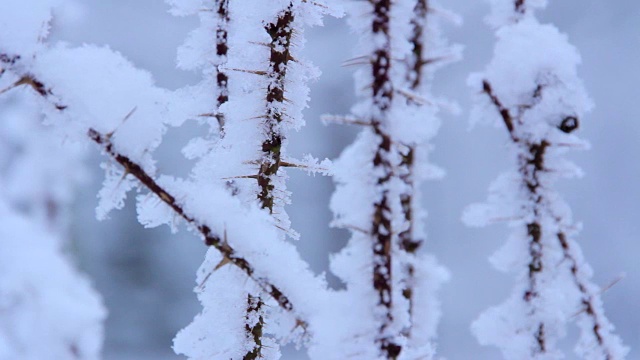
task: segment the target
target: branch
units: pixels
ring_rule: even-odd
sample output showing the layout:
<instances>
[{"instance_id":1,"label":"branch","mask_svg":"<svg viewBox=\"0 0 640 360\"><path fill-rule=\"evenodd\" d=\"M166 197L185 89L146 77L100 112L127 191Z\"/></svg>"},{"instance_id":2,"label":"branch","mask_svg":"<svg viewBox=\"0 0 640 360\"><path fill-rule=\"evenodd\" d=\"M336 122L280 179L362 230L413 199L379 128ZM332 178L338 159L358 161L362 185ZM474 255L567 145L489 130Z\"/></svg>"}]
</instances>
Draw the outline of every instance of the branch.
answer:
<instances>
[{"instance_id":1,"label":"branch","mask_svg":"<svg viewBox=\"0 0 640 360\"><path fill-rule=\"evenodd\" d=\"M97 144L112 158L124 168L126 174L132 175L174 211L180 217L199 231L204 240L205 245L214 247L220 252L222 256L229 259L230 263L234 264L277 302L280 308L295 315L294 307L289 299L281 290L266 279L256 275L254 267L245 259L237 255L234 249L218 235L213 233L209 226L199 221L185 211L184 207L176 201L175 197L163 188L138 164L128 157L117 152L111 140L110 134L103 134L90 127L86 135ZM52 91L36 78L29 74L23 75L17 74L20 78L18 85L29 85L41 96L47 100L57 109L61 111L66 109L67 105L60 105L52 100ZM9 65L5 70L13 70L11 65L15 64L20 56L10 58L0 53L0 62ZM296 321L303 329L307 329L308 323L296 316Z\"/></svg>"},{"instance_id":2,"label":"branch","mask_svg":"<svg viewBox=\"0 0 640 360\"><path fill-rule=\"evenodd\" d=\"M499 112L503 121L505 124L510 135L515 142L518 142L517 138L514 133L514 122L512 117L509 111L502 103L499 99L494 93L492 88L490 84L487 80L483 80L483 92L487 94Z\"/></svg>"},{"instance_id":3,"label":"branch","mask_svg":"<svg viewBox=\"0 0 640 360\"><path fill-rule=\"evenodd\" d=\"M184 207L176 201L175 197L163 188L148 174L143 170L141 166L130 159L126 156L121 154L116 151L112 142L108 137L91 128L88 130L88 136L97 144L113 159L125 169L125 172L132 175L142 183L147 189L153 193L174 211L178 215L197 230L203 236L205 245L214 247L221 253L223 257L228 259L230 263L236 266L259 285L261 289L270 295L278 304L284 310L294 314L294 307L290 300L274 285L267 280L256 275L254 267L245 259L237 255L235 250L225 241L218 235L213 233L209 226L199 221L185 211ZM295 318L301 323L305 329L307 324L305 321Z\"/></svg>"},{"instance_id":4,"label":"branch","mask_svg":"<svg viewBox=\"0 0 640 360\"><path fill-rule=\"evenodd\" d=\"M607 334L603 334L603 329L607 329L608 320L601 313L595 303L597 295L589 291L590 284L579 276L582 272L578 262L574 254L574 250L571 246L564 232L561 231L557 233L557 237L562 247L564 258L570 262L570 269L574 282L582 297L581 304L584 307L581 313L585 313L591 319L593 326L591 329L594 336L605 357L606 360L611 360L615 359L611 344L609 344Z\"/></svg>"},{"instance_id":5,"label":"branch","mask_svg":"<svg viewBox=\"0 0 640 360\"><path fill-rule=\"evenodd\" d=\"M378 329L378 345L381 351L387 359L397 359L402 351L402 347L396 339L397 335L389 331L394 322L393 284L394 275L392 271L393 252L392 248L394 215L391 209L393 200L390 196L388 188L394 177L394 169L391 161L392 155L397 149L393 144L392 137L383 129L388 122L388 114L393 103L394 85L391 76L391 64L392 60L391 47L391 8L394 3L390 0L369 0L373 8L373 13L371 27L373 37L382 40L374 46L371 56L371 74L373 78L371 96L373 111L371 122L375 134L379 141L375 154L372 160L374 179L381 195L373 204L373 216L371 226L373 244L373 287L378 296L377 305L381 307L383 319Z\"/></svg>"},{"instance_id":6,"label":"branch","mask_svg":"<svg viewBox=\"0 0 640 360\"><path fill-rule=\"evenodd\" d=\"M532 220L526 223L529 256L527 272L528 283L523 295L523 299L530 308L528 315L535 319L537 327L534 332L536 346L535 353L546 353L548 349L546 322L535 317L536 311L536 300L540 295L540 289L539 279L545 271L549 271L543 261L545 248L543 241L543 222L540 218L544 210L542 190L540 180L540 173L545 170L545 161L546 149L551 145L547 140L543 140L539 143L533 143L528 140L522 140L516 134L515 121L511 114L494 92L488 80L483 80L483 92L487 94L499 112L513 143L519 146L518 159L518 171L527 194L527 198L531 202ZM540 95L538 87L533 98Z\"/></svg>"}]
</instances>

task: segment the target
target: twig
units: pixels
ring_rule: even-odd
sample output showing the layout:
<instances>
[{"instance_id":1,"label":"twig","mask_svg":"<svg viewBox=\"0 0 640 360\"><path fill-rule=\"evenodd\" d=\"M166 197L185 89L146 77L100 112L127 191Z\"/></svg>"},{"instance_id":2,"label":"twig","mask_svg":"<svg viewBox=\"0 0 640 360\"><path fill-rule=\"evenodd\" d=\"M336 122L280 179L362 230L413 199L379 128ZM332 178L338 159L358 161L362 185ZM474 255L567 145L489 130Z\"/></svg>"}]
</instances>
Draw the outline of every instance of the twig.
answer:
<instances>
[{"instance_id":1,"label":"twig","mask_svg":"<svg viewBox=\"0 0 640 360\"><path fill-rule=\"evenodd\" d=\"M290 300L274 285L267 280L256 275L253 266L245 259L237 255L235 250L217 234L213 233L209 226L199 221L185 211L182 205L177 203L175 197L163 188L149 175L143 170L141 166L115 150L113 143L103 135L94 129L90 128L87 135L97 144L113 159L132 175L150 191L154 193L160 199L171 208L174 212L200 232L204 239L204 243L215 248L234 265L244 272L247 276L253 280L278 303L281 308L289 312L294 313L294 308Z\"/></svg>"}]
</instances>

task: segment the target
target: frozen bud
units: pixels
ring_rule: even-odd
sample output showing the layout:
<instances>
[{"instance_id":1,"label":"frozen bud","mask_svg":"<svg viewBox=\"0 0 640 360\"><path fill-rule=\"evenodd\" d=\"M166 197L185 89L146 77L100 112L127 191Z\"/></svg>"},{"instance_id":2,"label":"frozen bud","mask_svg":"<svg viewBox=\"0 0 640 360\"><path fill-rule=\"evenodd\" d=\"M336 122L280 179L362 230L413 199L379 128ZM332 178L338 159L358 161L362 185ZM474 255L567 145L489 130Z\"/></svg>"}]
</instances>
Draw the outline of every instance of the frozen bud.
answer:
<instances>
[{"instance_id":1,"label":"frozen bud","mask_svg":"<svg viewBox=\"0 0 640 360\"><path fill-rule=\"evenodd\" d=\"M562 121L558 127L559 129L565 133L570 133L572 132L579 127L579 122L577 117L573 116L566 116Z\"/></svg>"}]
</instances>

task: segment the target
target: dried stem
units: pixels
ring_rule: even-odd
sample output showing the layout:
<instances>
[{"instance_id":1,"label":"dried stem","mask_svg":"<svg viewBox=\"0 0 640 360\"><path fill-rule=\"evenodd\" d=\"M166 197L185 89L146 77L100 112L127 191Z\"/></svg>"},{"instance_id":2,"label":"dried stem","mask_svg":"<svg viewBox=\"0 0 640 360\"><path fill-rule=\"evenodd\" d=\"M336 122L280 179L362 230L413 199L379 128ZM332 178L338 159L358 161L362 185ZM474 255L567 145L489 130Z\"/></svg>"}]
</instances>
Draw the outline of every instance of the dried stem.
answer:
<instances>
[{"instance_id":1,"label":"dried stem","mask_svg":"<svg viewBox=\"0 0 640 360\"><path fill-rule=\"evenodd\" d=\"M262 339L264 327L263 307L265 302L259 297L255 297L248 293L247 300L247 309L245 321L245 331L252 342L255 344L252 350L248 352L243 358L243 360L254 360L262 358L262 350L263 346Z\"/></svg>"},{"instance_id":2,"label":"dried stem","mask_svg":"<svg viewBox=\"0 0 640 360\"><path fill-rule=\"evenodd\" d=\"M390 159L392 151L392 139L385 129L387 113L391 105L394 92L390 73L392 60L391 51L390 21L392 0L369 0L373 7L372 33L374 38L383 39L382 43L375 48L371 57L371 73L373 80L371 87L373 107L371 123L373 130L379 141L373 160L373 165L376 184L382 195L373 204L374 208L371 231L373 242L373 286L378 294L378 305L384 310L383 317L378 333L378 342L381 351L387 359L397 359L402 349L387 330L394 321L393 312L392 236L393 236L391 202L388 186L394 175L393 166Z\"/></svg>"},{"instance_id":3,"label":"dried stem","mask_svg":"<svg viewBox=\"0 0 640 360\"><path fill-rule=\"evenodd\" d=\"M269 69L265 74L269 79L266 97L266 114L262 117L265 131L262 146L262 156L259 162L259 170L256 177L259 188L258 198L263 209L268 209L269 213L274 214L275 190L273 179L277 174L282 164L282 146L284 138L280 125L285 117L281 109L285 100L285 80L287 72L288 62L292 59L290 55L291 40L293 33L293 24L292 2L286 10L281 13L275 21L266 25L265 30L269 35L271 40L268 46L270 50ZM260 355L263 347L261 338L264 325L264 317L260 315L255 325L246 329L253 338L254 348L245 356L245 360L257 359ZM247 319L264 305L262 298L250 296Z\"/></svg>"},{"instance_id":4,"label":"dried stem","mask_svg":"<svg viewBox=\"0 0 640 360\"><path fill-rule=\"evenodd\" d=\"M292 59L290 53L294 16L292 10L293 4L291 3L286 10L280 14L275 22L267 24L265 29L271 38L270 46L270 58L268 75L269 81L266 98L266 116L263 124L265 139L262 144L262 158L260 162L258 177L258 183L260 190L258 197L262 207L273 213L274 207L274 191L273 177L277 176L281 163L284 135L281 130L281 124L285 116L282 110L285 100L285 83L288 67L288 62Z\"/></svg>"},{"instance_id":5,"label":"dried stem","mask_svg":"<svg viewBox=\"0 0 640 360\"><path fill-rule=\"evenodd\" d=\"M216 66L215 72L217 87L216 109L217 109L215 116L219 124L221 136L224 136L225 116L222 112L218 111L222 105L227 102L229 98L228 83L229 78L223 68L222 63L226 62L226 58L228 53L228 25L230 20L229 9L229 0L216 0L218 20L216 30L216 54L223 62L217 65Z\"/></svg>"},{"instance_id":6,"label":"dried stem","mask_svg":"<svg viewBox=\"0 0 640 360\"><path fill-rule=\"evenodd\" d=\"M164 189L136 163L131 160L127 157L118 153L115 149L109 138L101 134L94 129L90 129L88 134L91 139L103 148L103 150L125 169L125 172L134 176L148 189L157 196L166 204L178 215L188 223L193 226L200 232L204 239L205 245L215 247L230 263L236 266L250 278L255 281L262 290L273 298L282 309L291 313L295 313L293 305L286 295L285 295L274 285L267 280L256 275L253 267L248 261L243 258L238 256L233 248L217 234L212 233L211 228L190 215L183 209L182 205L178 204L174 196ZM300 325L303 329L307 328L307 322L296 317L296 323Z\"/></svg>"},{"instance_id":7,"label":"dried stem","mask_svg":"<svg viewBox=\"0 0 640 360\"><path fill-rule=\"evenodd\" d=\"M413 10L413 15L411 20L412 34L411 32L410 42L413 47L413 51L409 59L409 67L411 70L407 75L407 79L410 83L411 90L415 91L419 89L423 80L424 66L430 63L430 59L426 59L426 50L423 40L429 7L428 0L416 0L416 4Z\"/></svg>"},{"instance_id":8,"label":"dried stem","mask_svg":"<svg viewBox=\"0 0 640 360\"><path fill-rule=\"evenodd\" d=\"M204 243L208 246L212 246L218 250L232 264L236 266L250 278L255 281L262 290L273 298L283 310L294 313L294 307L290 300L274 285L264 278L257 275L253 266L245 259L237 255L235 250L217 234L213 233L210 227L186 212L182 205L177 202L175 197L162 187L148 174L143 170L141 166L130 159L128 157L117 152L113 144L108 137L93 129L89 129L88 136L96 143L113 159L125 169L125 172L132 175L174 211L180 217L198 230L204 239ZM298 318L298 321L306 327L306 322Z\"/></svg>"},{"instance_id":9,"label":"dried stem","mask_svg":"<svg viewBox=\"0 0 640 360\"><path fill-rule=\"evenodd\" d=\"M411 337L414 320L414 312L415 260L416 253L423 242L414 238L414 223L413 204L415 191L414 174L415 144L404 144L407 148L402 156L402 160L399 166L400 179L404 182L408 190L400 194L400 201L405 222L407 228L398 234L399 248L407 253L409 260L405 265L405 274L403 295L409 304L409 325L406 331L406 336ZM429 6L427 0L417 0L413 12L411 22L412 32L409 40L413 47L413 51L408 58L406 79L409 83L412 92L419 91L423 78L424 68L427 63L425 59L425 46L423 39ZM412 100L408 100L408 104L414 104Z\"/></svg>"},{"instance_id":10,"label":"dried stem","mask_svg":"<svg viewBox=\"0 0 640 360\"><path fill-rule=\"evenodd\" d=\"M540 295L539 291L539 278L545 269L543 258L542 228L540 218L543 211L543 198L540 180L540 173L545 171L545 153L550 144L547 140L543 140L538 143L532 142L527 139L522 139L516 132L516 127L518 123L494 92L490 82L483 80L483 92L489 97L499 113L508 131L512 141L520 150L518 154L518 169L528 198L532 205L533 220L526 225L529 242L528 285L523 295L523 299L531 308L529 316L535 316L536 311L536 304ZM533 352L539 354L547 353L547 345L544 322L539 320L534 334L536 347ZM539 96L539 86L534 93L534 98Z\"/></svg>"},{"instance_id":11,"label":"dried stem","mask_svg":"<svg viewBox=\"0 0 640 360\"><path fill-rule=\"evenodd\" d=\"M571 246L564 232L558 232L557 237L563 249L564 258L570 263L570 269L575 285L580 292L581 296L582 313L586 314L591 319L592 325L592 329L593 335L596 340L598 345L605 357L605 360L613 360L614 358L612 347L608 338L604 336L603 331L605 325L608 321L601 312L597 310L598 308L595 304L597 294L594 294L589 288L589 283L580 275L582 272L580 268L579 263L576 258L575 251Z\"/></svg>"},{"instance_id":12,"label":"dried stem","mask_svg":"<svg viewBox=\"0 0 640 360\"><path fill-rule=\"evenodd\" d=\"M230 20L229 5L229 0L216 0L216 11L218 19L216 26L216 54L218 58L218 63L215 67L215 72L217 88L216 107L215 116L218 122L220 129L220 136L224 137L225 133L226 117L224 113L220 109L229 99L229 91L228 86L229 78L223 66L227 62L228 50L228 28ZM261 357L262 349L262 330L264 326L264 318L260 312L264 303L260 296L246 293L248 303L245 315L245 324L246 338L247 342L252 344L252 349L247 351L244 357L245 360L253 360ZM251 176L253 179L258 177Z\"/></svg>"},{"instance_id":13,"label":"dried stem","mask_svg":"<svg viewBox=\"0 0 640 360\"><path fill-rule=\"evenodd\" d=\"M541 205L545 201L539 191L541 187L539 179L539 173L545 170L544 159L545 151L551 144L544 139L539 143L532 143L521 140L515 133L515 122L510 113L493 92L490 84L485 80L483 84L483 90L489 97L500 113L514 143L524 147L525 151L520 153L519 160L520 165L519 170L529 193L529 197L534 203L534 218L538 219ZM570 269L574 283L582 297L581 303L584 312L591 318L593 335L607 360L613 359L611 345L606 343L602 330L606 321L603 315L597 311L594 303L595 295L589 290L588 283L580 276L581 272L575 254L564 232L557 232L557 238L563 250L564 258L570 262ZM530 240L529 289L525 292L524 299L528 302L539 295L536 289L536 275L543 271L542 254L543 249L541 239L542 230L539 220L527 224L527 229ZM562 132L570 132L576 129L578 125L578 118L570 116L564 119L558 127ZM544 324L539 324L536 340L541 352L545 352ZM541 96L542 87L538 85L532 97L537 98ZM562 218L555 217L556 225L561 226Z\"/></svg>"}]
</instances>

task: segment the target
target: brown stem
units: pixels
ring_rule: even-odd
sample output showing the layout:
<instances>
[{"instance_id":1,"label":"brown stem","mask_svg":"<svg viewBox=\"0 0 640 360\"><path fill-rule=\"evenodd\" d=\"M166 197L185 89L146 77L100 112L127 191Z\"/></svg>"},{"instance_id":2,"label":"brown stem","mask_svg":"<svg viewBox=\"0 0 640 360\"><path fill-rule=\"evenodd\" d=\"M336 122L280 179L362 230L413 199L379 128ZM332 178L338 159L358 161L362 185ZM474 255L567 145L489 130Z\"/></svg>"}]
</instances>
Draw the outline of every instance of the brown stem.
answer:
<instances>
[{"instance_id":1,"label":"brown stem","mask_svg":"<svg viewBox=\"0 0 640 360\"><path fill-rule=\"evenodd\" d=\"M228 25L230 20L229 11L229 0L216 0L217 7L218 21L216 31L216 55L225 62L228 52ZM217 104L215 116L219 124L221 133L224 136L225 118L225 114L219 111L221 105L222 105L228 101L228 76L225 72L220 63L216 67L217 98L216 100Z\"/></svg>"},{"instance_id":2,"label":"brown stem","mask_svg":"<svg viewBox=\"0 0 640 360\"><path fill-rule=\"evenodd\" d=\"M412 146L407 149L407 154L403 156L399 169L402 174L399 178L409 187L408 191L400 195L400 201L405 222L407 228L398 234L399 248L404 251L411 258L405 266L405 279L404 288L402 294L409 304L409 317L410 323L406 333L407 336L411 336L412 326L413 328L414 300L415 272L416 271L414 263L416 254L423 242L414 238L413 230L414 228L413 203L415 184L413 181L413 172L414 154L415 150Z\"/></svg>"},{"instance_id":3,"label":"brown stem","mask_svg":"<svg viewBox=\"0 0 640 360\"><path fill-rule=\"evenodd\" d=\"M250 278L257 283L260 288L274 299L282 309L291 313L295 313L293 305L287 296L282 293L279 288L272 284L268 280L257 275L253 266L245 259L237 255L235 250L217 234L213 233L210 227L197 219L184 210L183 206L176 201L175 197L163 188L148 174L138 164L116 151L108 136L106 136L93 129L89 129L88 136L96 143L112 158L123 167L126 173L134 176L144 186L153 193L174 211L177 215L196 228L204 238L204 243L208 246L212 246L218 250L230 263L236 266ZM306 322L298 318L296 321L305 329L307 325Z\"/></svg>"},{"instance_id":4,"label":"brown stem","mask_svg":"<svg viewBox=\"0 0 640 360\"><path fill-rule=\"evenodd\" d=\"M263 311L262 308L264 304L261 298L248 294L247 299L247 307L245 329L250 341L254 343L254 348L243 357L243 360L254 360L262 358L262 351L263 347L262 340L264 325ZM252 325L250 323L254 321L256 322ZM256 318L257 316L257 320L253 320Z\"/></svg>"},{"instance_id":5,"label":"brown stem","mask_svg":"<svg viewBox=\"0 0 640 360\"><path fill-rule=\"evenodd\" d=\"M266 279L256 275L253 266L245 259L236 255L235 250L217 234L212 233L211 228L187 213L171 194L163 188L148 174L144 171L140 165L116 151L109 135L104 135L91 127L88 131L88 136L96 143L111 157L124 168L126 174L130 174L137 178L147 189L153 193L173 210L176 214L198 230L203 237L205 245L215 247L229 263L233 264L242 270L250 279L254 280L263 291L271 296L284 311L295 313L293 305L286 295ZM65 110L66 106L60 105L53 101L51 90L33 76L26 74L21 77L16 86L29 85L40 95L48 100L59 110ZM229 100L226 95L228 78L218 66L217 78L218 86L222 86L217 100L219 105ZM224 26L220 26L217 30L217 41L216 46L218 55L225 55L227 51L226 38L227 34ZM225 21L229 22L228 11L228 0L221 0L219 4L218 13ZM4 54L0 54L0 63L11 66L15 64L20 57L10 57ZM308 323L296 316L296 324L306 331ZM262 343L254 340L258 348L262 349ZM262 316L259 320L261 328L264 324ZM224 114L215 114L219 121ZM258 303L262 306L263 302L258 296ZM221 129L224 124L224 120L220 123ZM287 61L290 59L287 51ZM4 74L5 68L1 68Z\"/></svg>"},{"instance_id":6,"label":"brown stem","mask_svg":"<svg viewBox=\"0 0 640 360\"><path fill-rule=\"evenodd\" d=\"M512 142L520 148L518 159L519 166L518 170L528 197L532 204L533 220L526 225L529 243L528 286L523 295L523 300L532 307L532 312L536 312L534 302L539 296L539 277L544 269L542 236L543 232L540 220L543 198L540 180L540 173L545 171L545 153L550 144L546 139L538 143L521 138L516 132L516 122L509 110L501 101L493 91L491 84L487 80L483 80L483 90L489 97L499 113L510 135ZM537 348L532 351L536 353L545 353L547 349L545 327L545 322L539 322L534 336ZM533 95L534 99L540 97L542 87L537 86Z\"/></svg>"},{"instance_id":7,"label":"brown stem","mask_svg":"<svg viewBox=\"0 0 640 360\"><path fill-rule=\"evenodd\" d=\"M490 84L487 80L483 80L483 92L489 96L492 102L495 106L499 112L504 123L511 137L514 142L520 142L517 138L514 133L514 122L509 110L505 107L494 93L492 88Z\"/></svg>"},{"instance_id":8,"label":"brown stem","mask_svg":"<svg viewBox=\"0 0 640 360\"><path fill-rule=\"evenodd\" d=\"M402 154L402 160L399 166L400 179L404 182L409 190L400 195L401 206L407 228L398 234L399 248L407 253L411 260L405 265L405 282L402 294L409 304L409 326L406 331L406 335L410 337L413 326L415 273L415 266L413 262L417 251L421 245L421 241L414 238L413 229L414 231L413 200L415 192L415 185L413 177L414 170L415 146L406 143L406 152ZM426 22L429 7L427 0L417 0L413 12L413 16L411 20L412 32L409 40L413 47L413 51L408 58L408 66L406 78L412 91L417 92L421 86L423 78L424 66L429 63L425 61L424 26ZM409 104L415 104L409 100Z\"/></svg>"},{"instance_id":9,"label":"brown stem","mask_svg":"<svg viewBox=\"0 0 640 360\"><path fill-rule=\"evenodd\" d=\"M266 112L264 125L265 129L265 139L262 144L262 158L260 162L258 177L258 183L260 190L258 197L262 207L273 213L275 197L273 193L275 187L273 180L281 166L282 150L284 135L281 130L281 124L285 116L281 109L285 101L285 84L289 60L292 59L290 53L294 16L292 10L293 4L291 3L288 8L279 15L276 22L268 24L265 29L271 38L270 46L270 64L268 73L269 81L266 98Z\"/></svg>"},{"instance_id":10,"label":"brown stem","mask_svg":"<svg viewBox=\"0 0 640 360\"><path fill-rule=\"evenodd\" d=\"M409 59L410 64L409 65L412 71L408 72L407 80L410 82L411 89L415 91L419 88L423 79L424 65L429 64L425 56L425 46L423 39L427 17L429 9L428 0L417 0L413 12L413 17L411 21L412 31L409 41L413 47L413 51Z\"/></svg>"},{"instance_id":11,"label":"brown stem","mask_svg":"<svg viewBox=\"0 0 640 360\"><path fill-rule=\"evenodd\" d=\"M392 267L392 215L390 204L388 185L393 176L393 167L389 159L392 151L392 139L383 128L386 121L386 114L391 105L393 97L393 86L390 73L392 58L390 51L390 22L391 0L369 0L373 7L372 33L374 37L381 37L384 41L383 45L376 48L372 55L371 62L373 115L371 121L374 132L378 139L379 143L373 158L373 164L377 187L381 190L381 197L373 204L374 208L371 231L373 239L373 286L378 294L378 303L384 310L384 318L379 328L379 337L378 341L380 349L387 359L397 359L402 349L387 331L394 319L392 314L393 306Z\"/></svg>"},{"instance_id":12,"label":"brown stem","mask_svg":"<svg viewBox=\"0 0 640 360\"><path fill-rule=\"evenodd\" d=\"M602 350L605 356L605 360L611 360L614 358L610 345L606 343L605 339L602 333L603 325L606 321L600 313L596 310L596 306L594 304L594 295L589 291L587 282L582 279L579 274L580 272L578 261L573 254L573 250L564 232L558 232L557 237L562 247L564 256L565 259L570 262L570 269L574 282L580 293L582 298L581 303L583 310L591 319L593 323L592 332L599 346Z\"/></svg>"},{"instance_id":13,"label":"brown stem","mask_svg":"<svg viewBox=\"0 0 640 360\"><path fill-rule=\"evenodd\" d=\"M291 58L290 51L294 17L292 11L292 2L287 9L279 15L276 21L265 26L265 30L269 35L271 39L269 46L270 50L269 69L267 73L269 80L266 97L266 113L264 117L265 139L262 144L262 157L260 161L259 171L256 177L259 188L258 198L263 209L268 209L272 215L274 211L275 187L272 180L277 174L281 165L282 151L282 145L284 138L280 125L284 116L280 109L285 100L285 85L288 63ZM244 356L244 360L252 360L261 357L262 345L262 330L265 324L261 314L253 327L247 326L246 330L254 343L254 348ZM263 302L261 298L249 295L249 306L247 310L247 318L251 317L253 313L259 312Z\"/></svg>"},{"instance_id":14,"label":"brown stem","mask_svg":"<svg viewBox=\"0 0 640 360\"><path fill-rule=\"evenodd\" d=\"M247 305L245 317L246 340L252 344L252 349L245 354L244 360L254 360L262 357L262 338L264 323L264 319L260 310L264 304L260 296L254 296L250 293L247 293ZM229 8L229 0L217 0L217 9L218 21L216 31L216 55L225 63L228 55L228 26L230 21ZM217 101L215 116L219 124L221 138L225 133L226 116L219 108L229 100L228 82L229 78L220 63L216 65ZM256 319L253 325L249 324Z\"/></svg>"}]
</instances>

